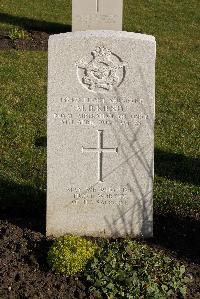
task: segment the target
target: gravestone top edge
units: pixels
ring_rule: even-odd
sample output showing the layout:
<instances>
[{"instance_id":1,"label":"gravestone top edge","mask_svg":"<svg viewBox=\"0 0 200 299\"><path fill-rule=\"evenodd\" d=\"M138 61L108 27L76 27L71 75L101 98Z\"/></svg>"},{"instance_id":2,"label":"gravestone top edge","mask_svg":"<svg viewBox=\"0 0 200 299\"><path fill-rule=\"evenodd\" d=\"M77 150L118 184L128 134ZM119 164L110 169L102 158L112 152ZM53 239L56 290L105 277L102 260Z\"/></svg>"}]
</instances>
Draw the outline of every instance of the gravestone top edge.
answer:
<instances>
[{"instance_id":1,"label":"gravestone top edge","mask_svg":"<svg viewBox=\"0 0 200 299\"><path fill-rule=\"evenodd\" d=\"M74 32L62 33L58 34L50 35L49 39L49 43L53 38L53 40L57 39L70 38L74 38L95 37L99 38L97 37L122 38L131 38L148 41L155 42L155 38L154 36L140 33L138 33L123 31L103 30L94 30L90 31L78 31Z\"/></svg>"}]
</instances>

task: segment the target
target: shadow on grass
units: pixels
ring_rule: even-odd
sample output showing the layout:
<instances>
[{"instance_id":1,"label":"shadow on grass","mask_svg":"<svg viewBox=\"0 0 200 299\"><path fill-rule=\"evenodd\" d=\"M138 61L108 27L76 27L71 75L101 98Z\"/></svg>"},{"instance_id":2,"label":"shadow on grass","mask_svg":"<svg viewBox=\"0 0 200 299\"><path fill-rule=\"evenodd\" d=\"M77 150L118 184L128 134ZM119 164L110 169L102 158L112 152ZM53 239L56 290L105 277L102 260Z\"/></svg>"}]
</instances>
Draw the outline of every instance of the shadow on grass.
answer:
<instances>
[{"instance_id":1,"label":"shadow on grass","mask_svg":"<svg viewBox=\"0 0 200 299\"><path fill-rule=\"evenodd\" d=\"M155 149L155 173L157 176L164 177L171 180L176 180L185 183L190 183L195 185L199 185L200 183L200 159L197 158L187 157L181 154L177 154L160 150L159 149Z\"/></svg>"},{"instance_id":2,"label":"shadow on grass","mask_svg":"<svg viewBox=\"0 0 200 299\"><path fill-rule=\"evenodd\" d=\"M176 216L172 213L163 215L164 214L158 214L155 210L154 215L154 238L149 242L158 245L167 249L174 252L178 257L182 258L186 258L193 262L200 263L200 244L199 240L200 232L200 222L192 218L188 217L180 218Z\"/></svg>"},{"instance_id":3,"label":"shadow on grass","mask_svg":"<svg viewBox=\"0 0 200 299\"><path fill-rule=\"evenodd\" d=\"M46 193L36 189L31 186L27 185L19 185L10 181L3 180L0 181L0 204L1 208L0 212L0 216L2 220L6 220L21 227L22 228L26 228L38 231L44 234L45 232L46 210Z\"/></svg>"},{"instance_id":4,"label":"shadow on grass","mask_svg":"<svg viewBox=\"0 0 200 299\"><path fill-rule=\"evenodd\" d=\"M71 25L66 25L58 23L53 22L39 21L41 20L32 19L25 17L15 16L5 13L0 13L0 22L9 24L24 28L25 30L29 30L45 32L50 34L66 32L70 32L71 30Z\"/></svg>"},{"instance_id":5,"label":"shadow on grass","mask_svg":"<svg viewBox=\"0 0 200 299\"><path fill-rule=\"evenodd\" d=\"M47 137L46 136L43 136L36 138L35 142L35 146L38 147L47 147Z\"/></svg>"},{"instance_id":6,"label":"shadow on grass","mask_svg":"<svg viewBox=\"0 0 200 299\"><path fill-rule=\"evenodd\" d=\"M46 196L45 192L42 192L28 185L20 185L7 181L3 180L0 182L1 188L0 186L1 194L0 199L1 209L0 216L2 220L6 220L22 228L26 228L40 232L44 234L45 230L46 208L45 209ZM182 258L187 258L191 261L195 262L199 262L200 242L199 243L200 229L200 223L194 219L187 217L181 219L171 213L166 215L158 214L155 210L154 215L154 238L149 242L165 248L173 252Z\"/></svg>"}]
</instances>

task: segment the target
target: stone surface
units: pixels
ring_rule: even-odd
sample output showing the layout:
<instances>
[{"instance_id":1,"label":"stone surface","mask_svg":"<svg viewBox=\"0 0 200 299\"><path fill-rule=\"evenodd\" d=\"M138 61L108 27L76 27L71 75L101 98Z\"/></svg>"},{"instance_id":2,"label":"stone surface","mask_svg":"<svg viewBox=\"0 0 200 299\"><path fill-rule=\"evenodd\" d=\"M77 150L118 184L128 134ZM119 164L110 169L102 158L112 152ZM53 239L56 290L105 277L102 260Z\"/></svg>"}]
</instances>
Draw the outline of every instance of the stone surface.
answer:
<instances>
[{"instance_id":1,"label":"stone surface","mask_svg":"<svg viewBox=\"0 0 200 299\"><path fill-rule=\"evenodd\" d=\"M123 0L72 0L72 31L98 30L122 30L122 26L123 4Z\"/></svg>"},{"instance_id":2,"label":"stone surface","mask_svg":"<svg viewBox=\"0 0 200 299\"><path fill-rule=\"evenodd\" d=\"M49 42L48 108L48 166L47 199L47 235L57 236L69 233L81 235L104 236L124 236L128 234L133 236L142 235L146 237L152 236L153 230L152 218L153 212L152 199L153 177L154 128L155 66L155 41L154 37L141 34L111 31L91 31L62 34L51 36Z\"/></svg>"}]
</instances>

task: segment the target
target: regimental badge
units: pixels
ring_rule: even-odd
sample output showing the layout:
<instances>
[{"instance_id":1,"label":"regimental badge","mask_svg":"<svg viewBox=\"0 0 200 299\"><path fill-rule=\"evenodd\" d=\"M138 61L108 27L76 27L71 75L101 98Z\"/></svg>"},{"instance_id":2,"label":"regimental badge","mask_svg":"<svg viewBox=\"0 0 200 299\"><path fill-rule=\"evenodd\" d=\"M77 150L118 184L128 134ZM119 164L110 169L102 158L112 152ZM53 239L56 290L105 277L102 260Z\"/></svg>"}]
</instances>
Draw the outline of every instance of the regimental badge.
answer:
<instances>
[{"instance_id":1,"label":"regimental badge","mask_svg":"<svg viewBox=\"0 0 200 299\"><path fill-rule=\"evenodd\" d=\"M76 63L77 68L77 72L78 78L81 84L87 89L92 92L99 93L111 92L114 88L119 87L123 81L125 77L125 64L120 57L113 53L107 48L103 46L98 46L95 50L91 52L92 60L85 58L81 59L80 61Z\"/></svg>"}]
</instances>

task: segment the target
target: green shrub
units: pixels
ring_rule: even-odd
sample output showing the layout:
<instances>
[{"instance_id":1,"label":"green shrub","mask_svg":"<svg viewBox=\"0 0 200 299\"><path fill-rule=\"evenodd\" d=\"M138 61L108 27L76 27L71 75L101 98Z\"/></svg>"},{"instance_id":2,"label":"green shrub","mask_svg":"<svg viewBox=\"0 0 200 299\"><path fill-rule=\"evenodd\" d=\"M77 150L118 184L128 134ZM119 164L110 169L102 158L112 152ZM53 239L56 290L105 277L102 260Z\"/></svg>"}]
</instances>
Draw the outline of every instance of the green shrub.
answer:
<instances>
[{"instance_id":1,"label":"green shrub","mask_svg":"<svg viewBox=\"0 0 200 299\"><path fill-rule=\"evenodd\" d=\"M99 298L104 298L105 294L108 298L117 299L124 298L129 299L146 298L150 299L167 298L174 294L181 294L184 296L186 292L186 283L191 280L185 274L185 267L174 260L152 249L148 246L134 241L123 241L107 242L105 246L96 254L94 259L89 263L85 272L86 279L90 282L91 285L90 290L98 295Z\"/></svg>"},{"instance_id":2,"label":"green shrub","mask_svg":"<svg viewBox=\"0 0 200 299\"><path fill-rule=\"evenodd\" d=\"M9 36L12 40L21 39L27 39L29 38L28 33L24 30L20 28L14 27L16 28L13 28L10 30L8 36L9 34Z\"/></svg>"},{"instance_id":3,"label":"green shrub","mask_svg":"<svg viewBox=\"0 0 200 299\"><path fill-rule=\"evenodd\" d=\"M51 267L57 274L60 273L69 276L82 271L85 267L87 263L93 256L97 248L97 246L91 242L81 237L68 235L70 236L64 236L59 238L51 247L48 253L48 262Z\"/></svg>"}]
</instances>

